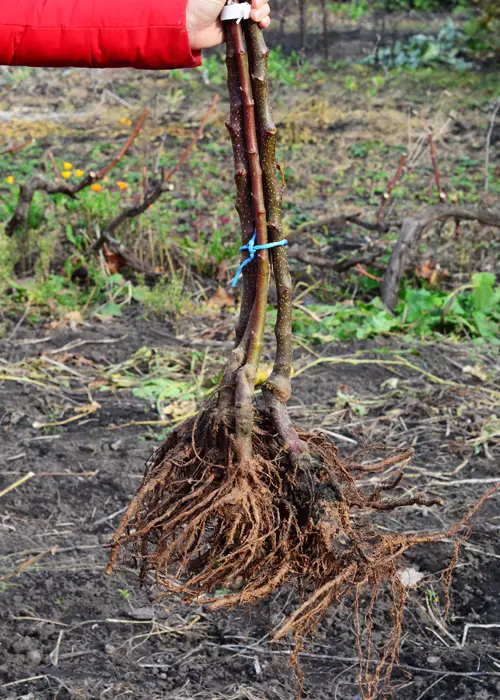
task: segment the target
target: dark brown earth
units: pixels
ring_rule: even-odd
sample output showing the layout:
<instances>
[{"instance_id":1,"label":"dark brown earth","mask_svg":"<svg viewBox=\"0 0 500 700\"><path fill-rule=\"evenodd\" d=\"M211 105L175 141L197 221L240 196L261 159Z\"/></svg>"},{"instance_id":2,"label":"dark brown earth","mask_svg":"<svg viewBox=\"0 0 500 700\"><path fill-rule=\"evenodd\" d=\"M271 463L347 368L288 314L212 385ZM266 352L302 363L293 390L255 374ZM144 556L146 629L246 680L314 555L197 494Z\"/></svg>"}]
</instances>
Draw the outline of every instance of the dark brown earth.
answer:
<instances>
[{"instance_id":1,"label":"dark brown earth","mask_svg":"<svg viewBox=\"0 0 500 700\"><path fill-rule=\"evenodd\" d=\"M0 593L0 697L35 700L77 698L108 698L231 700L296 698L296 686L288 662L289 647L268 642L271 631L297 603L297 595L288 589L256 609L213 613L202 605L185 607L174 600L155 606L155 591L139 588L132 563L124 563L112 577L104 577L108 543L120 513L138 486L143 463L157 444L161 428L155 425L115 428L122 423L158 419L151 405L126 390L102 393L91 382L104 377L106 366L127 360L141 346L168 348L182 357L190 349L159 336L176 332L157 322L131 318L70 331L20 327L11 341L0 342L0 428L2 437L0 491L31 470L37 475L1 498ZM500 444L491 416L498 413L498 360L470 346L404 345L399 340L314 348L322 357L378 360L375 364L324 363L298 374L315 357L297 355L292 414L303 427L328 429L354 441L416 447L404 489L423 488L446 499L444 508L414 508L385 518L385 526L397 529L441 529L466 511L499 475ZM393 697L406 700L441 698L454 700L498 698L500 690L500 626L500 507L498 493L488 500L476 518L453 578L451 613L446 628L441 621L445 602L438 579L452 552L445 541L413 552L406 562L424 575L419 588L410 592L404 625L401 665L393 672ZM347 601L332 610L303 654L304 698L318 700L359 698L352 610ZM33 422L54 422L75 415L75 408L89 403L88 388L101 407L93 414L61 427L33 429ZM390 622L381 604L377 617L376 642ZM483 368L489 380L479 380L463 367ZM380 364L400 357L417 367ZM67 351L60 349L79 338L87 342ZM469 629L462 645L466 624L493 625ZM205 332L200 325L190 336L202 338ZM46 388L24 382L29 379L44 383ZM341 448L353 448L344 438ZM223 334L211 342L226 341Z\"/></svg>"}]
</instances>

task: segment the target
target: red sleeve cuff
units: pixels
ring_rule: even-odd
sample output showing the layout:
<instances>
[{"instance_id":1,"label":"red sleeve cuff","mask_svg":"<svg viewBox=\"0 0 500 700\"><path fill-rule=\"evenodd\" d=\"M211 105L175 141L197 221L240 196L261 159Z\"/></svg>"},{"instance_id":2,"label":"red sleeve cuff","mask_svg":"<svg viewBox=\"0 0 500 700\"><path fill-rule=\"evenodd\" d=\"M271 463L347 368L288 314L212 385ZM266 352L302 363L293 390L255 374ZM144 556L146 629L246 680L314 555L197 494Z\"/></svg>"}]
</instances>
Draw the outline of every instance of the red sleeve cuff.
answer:
<instances>
[{"instance_id":1,"label":"red sleeve cuff","mask_svg":"<svg viewBox=\"0 0 500 700\"><path fill-rule=\"evenodd\" d=\"M2 9L0 20L0 64L51 67L91 67L95 68L124 67L153 70L196 67L201 65L201 51L191 51L186 24L186 0L149 0L145 3L133 0L18 0Z\"/></svg>"}]
</instances>

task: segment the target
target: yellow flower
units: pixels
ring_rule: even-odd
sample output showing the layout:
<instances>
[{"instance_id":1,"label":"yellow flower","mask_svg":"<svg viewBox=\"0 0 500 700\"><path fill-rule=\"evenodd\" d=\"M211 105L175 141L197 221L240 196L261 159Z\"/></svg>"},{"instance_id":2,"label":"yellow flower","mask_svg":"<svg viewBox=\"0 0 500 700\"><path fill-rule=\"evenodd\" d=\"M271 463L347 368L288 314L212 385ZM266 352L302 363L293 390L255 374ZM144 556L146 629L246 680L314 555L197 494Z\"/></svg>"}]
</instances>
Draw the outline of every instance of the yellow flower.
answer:
<instances>
[{"instance_id":1,"label":"yellow flower","mask_svg":"<svg viewBox=\"0 0 500 700\"><path fill-rule=\"evenodd\" d=\"M127 126L131 126L132 125L132 121L128 118L127 117L123 117L121 118L120 119L120 124Z\"/></svg>"},{"instance_id":2,"label":"yellow flower","mask_svg":"<svg viewBox=\"0 0 500 700\"><path fill-rule=\"evenodd\" d=\"M10 185L14 184L15 179L14 176L10 175L6 178L7 183Z\"/></svg>"},{"instance_id":3,"label":"yellow flower","mask_svg":"<svg viewBox=\"0 0 500 700\"><path fill-rule=\"evenodd\" d=\"M83 176L85 171L78 169L75 171L75 175L79 178Z\"/></svg>"},{"instance_id":4,"label":"yellow flower","mask_svg":"<svg viewBox=\"0 0 500 700\"><path fill-rule=\"evenodd\" d=\"M93 183L90 187L95 192L99 192L103 190L102 185L101 185L98 183Z\"/></svg>"},{"instance_id":5,"label":"yellow flower","mask_svg":"<svg viewBox=\"0 0 500 700\"><path fill-rule=\"evenodd\" d=\"M68 179L72 176L72 172L67 170L65 170L61 172L61 177L65 178L63 179Z\"/></svg>"},{"instance_id":6,"label":"yellow flower","mask_svg":"<svg viewBox=\"0 0 500 700\"><path fill-rule=\"evenodd\" d=\"M126 182L122 181L117 181L117 185L120 190L124 190L127 189L128 185Z\"/></svg>"},{"instance_id":7,"label":"yellow flower","mask_svg":"<svg viewBox=\"0 0 500 700\"><path fill-rule=\"evenodd\" d=\"M71 163L67 162L66 161L63 165L63 170L68 171L72 170L73 166Z\"/></svg>"}]
</instances>

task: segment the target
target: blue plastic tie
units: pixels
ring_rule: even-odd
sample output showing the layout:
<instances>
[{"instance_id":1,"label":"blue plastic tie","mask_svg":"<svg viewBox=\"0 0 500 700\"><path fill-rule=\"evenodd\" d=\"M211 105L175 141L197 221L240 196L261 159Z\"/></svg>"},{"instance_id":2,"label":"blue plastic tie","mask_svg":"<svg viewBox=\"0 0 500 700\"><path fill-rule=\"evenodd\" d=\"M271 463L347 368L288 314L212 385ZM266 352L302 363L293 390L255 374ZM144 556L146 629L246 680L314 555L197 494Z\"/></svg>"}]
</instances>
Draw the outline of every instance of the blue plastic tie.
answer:
<instances>
[{"instance_id":1,"label":"blue plastic tie","mask_svg":"<svg viewBox=\"0 0 500 700\"><path fill-rule=\"evenodd\" d=\"M240 247L241 252L242 251L248 250L249 256L239 266L233 279L231 286L234 288L237 284L240 277L245 266L249 264L254 259L255 255L258 250L269 249L276 247L288 245L288 241L284 239L280 241L267 243L268 244L258 245L255 244L257 233L255 229L253 236L247 244Z\"/></svg>"}]
</instances>

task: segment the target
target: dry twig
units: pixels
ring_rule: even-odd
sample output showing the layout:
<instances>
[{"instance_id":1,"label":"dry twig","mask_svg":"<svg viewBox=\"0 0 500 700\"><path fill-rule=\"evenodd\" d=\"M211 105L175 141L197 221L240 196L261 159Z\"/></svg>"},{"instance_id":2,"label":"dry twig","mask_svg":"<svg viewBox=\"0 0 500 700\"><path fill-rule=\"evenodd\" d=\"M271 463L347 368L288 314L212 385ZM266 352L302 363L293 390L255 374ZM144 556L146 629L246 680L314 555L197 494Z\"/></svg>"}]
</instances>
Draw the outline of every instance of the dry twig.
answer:
<instances>
[{"instance_id":1,"label":"dry twig","mask_svg":"<svg viewBox=\"0 0 500 700\"><path fill-rule=\"evenodd\" d=\"M439 198L443 201L446 199L446 196L442 189L441 184L440 176L437 159L437 154L434 140L433 135L431 130L428 135L430 148L431 158L433 166L436 184Z\"/></svg>"},{"instance_id":2,"label":"dry twig","mask_svg":"<svg viewBox=\"0 0 500 700\"><path fill-rule=\"evenodd\" d=\"M392 193L395 187L403 172L404 166L408 155L404 152L401 156L398 168L393 178L389 183L386 190L383 195L381 205L379 211L377 215L377 224L382 227L384 226L384 220L385 210L389 202Z\"/></svg>"}]
</instances>

